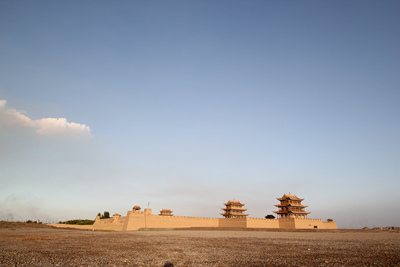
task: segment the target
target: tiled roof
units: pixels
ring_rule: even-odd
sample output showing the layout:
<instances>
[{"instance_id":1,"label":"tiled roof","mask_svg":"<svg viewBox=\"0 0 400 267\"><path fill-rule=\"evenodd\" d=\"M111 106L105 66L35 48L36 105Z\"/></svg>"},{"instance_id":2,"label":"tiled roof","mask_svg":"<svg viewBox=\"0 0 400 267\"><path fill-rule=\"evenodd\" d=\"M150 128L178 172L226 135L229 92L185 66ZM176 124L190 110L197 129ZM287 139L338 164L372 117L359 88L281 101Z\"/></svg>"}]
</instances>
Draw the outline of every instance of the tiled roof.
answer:
<instances>
[{"instance_id":1,"label":"tiled roof","mask_svg":"<svg viewBox=\"0 0 400 267\"><path fill-rule=\"evenodd\" d=\"M226 205L236 205L243 206L245 205L239 202L241 201L230 200L226 203L223 204Z\"/></svg>"},{"instance_id":2,"label":"tiled roof","mask_svg":"<svg viewBox=\"0 0 400 267\"><path fill-rule=\"evenodd\" d=\"M276 198L279 200L283 200L288 199L293 200L297 200L301 201L305 199L298 198L296 195L289 194L285 194L280 198Z\"/></svg>"}]
</instances>

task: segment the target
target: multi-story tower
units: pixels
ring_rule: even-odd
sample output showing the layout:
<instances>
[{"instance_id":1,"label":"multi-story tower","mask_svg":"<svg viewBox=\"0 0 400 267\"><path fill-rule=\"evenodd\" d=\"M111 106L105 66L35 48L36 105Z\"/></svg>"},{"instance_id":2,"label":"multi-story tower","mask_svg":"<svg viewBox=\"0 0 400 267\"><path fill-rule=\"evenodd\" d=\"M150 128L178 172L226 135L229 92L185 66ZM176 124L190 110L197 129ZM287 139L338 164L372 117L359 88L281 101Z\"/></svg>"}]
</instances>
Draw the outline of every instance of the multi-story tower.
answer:
<instances>
[{"instance_id":1,"label":"multi-story tower","mask_svg":"<svg viewBox=\"0 0 400 267\"><path fill-rule=\"evenodd\" d=\"M278 198L276 199L280 201L280 205L274 205L280 209L277 211L272 211L278 215L278 219L281 218L307 218L307 214L309 214L312 212L306 212L304 209L309 206L302 205L302 203L301 203L304 199L299 198L295 195L288 194L284 194L282 198Z\"/></svg>"},{"instance_id":2,"label":"multi-story tower","mask_svg":"<svg viewBox=\"0 0 400 267\"><path fill-rule=\"evenodd\" d=\"M226 203L223 204L227 207L222 209L223 211L224 209L224 213L220 213L226 218L244 218L249 215L248 214L244 214L244 210L245 211L248 209L243 209L244 204L242 204L238 201L234 201L230 200Z\"/></svg>"}]
</instances>

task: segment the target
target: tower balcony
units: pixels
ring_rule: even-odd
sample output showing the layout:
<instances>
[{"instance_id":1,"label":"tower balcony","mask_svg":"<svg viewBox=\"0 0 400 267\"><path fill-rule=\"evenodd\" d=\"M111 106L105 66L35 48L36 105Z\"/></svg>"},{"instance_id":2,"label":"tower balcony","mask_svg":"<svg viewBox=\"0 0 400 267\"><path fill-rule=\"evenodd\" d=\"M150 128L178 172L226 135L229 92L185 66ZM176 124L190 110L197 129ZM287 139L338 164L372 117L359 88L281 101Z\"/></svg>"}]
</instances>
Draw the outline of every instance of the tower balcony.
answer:
<instances>
[{"instance_id":1,"label":"tower balcony","mask_svg":"<svg viewBox=\"0 0 400 267\"><path fill-rule=\"evenodd\" d=\"M310 214L311 212L302 211L286 210L281 210L277 211L273 211L274 213L281 214Z\"/></svg>"},{"instance_id":2,"label":"tower balcony","mask_svg":"<svg viewBox=\"0 0 400 267\"><path fill-rule=\"evenodd\" d=\"M250 214L239 213L241 214L227 213L219 213L226 218L242 218L247 216Z\"/></svg>"},{"instance_id":3,"label":"tower balcony","mask_svg":"<svg viewBox=\"0 0 400 267\"><path fill-rule=\"evenodd\" d=\"M305 205L301 205L285 204L278 204L273 206L278 207L294 207L305 208L309 206Z\"/></svg>"},{"instance_id":4,"label":"tower balcony","mask_svg":"<svg viewBox=\"0 0 400 267\"><path fill-rule=\"evenodd\" d=\"M245 211L248 209L238 208L232 208L226 207L228 208L220 208L225 211L231 211L229 210L234 211Z\"/></svg>"}]
</instances>

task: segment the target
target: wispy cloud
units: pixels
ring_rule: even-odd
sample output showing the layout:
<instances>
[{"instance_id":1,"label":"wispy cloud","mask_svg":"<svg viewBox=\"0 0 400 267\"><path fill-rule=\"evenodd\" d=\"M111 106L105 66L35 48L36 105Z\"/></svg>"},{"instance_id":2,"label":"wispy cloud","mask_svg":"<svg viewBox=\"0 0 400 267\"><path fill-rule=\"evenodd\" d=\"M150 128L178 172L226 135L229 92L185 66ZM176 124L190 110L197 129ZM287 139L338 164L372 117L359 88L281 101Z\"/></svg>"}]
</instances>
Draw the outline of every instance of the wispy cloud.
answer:
<instances>
[{"instance_id":1,"label":"wispy cloud","mask_svg":"<svg viewBox=\"0 0 400 267\"><path fill-rule=\"evenodd\" d=\"M28 117L24 111L14 109L10 108L6 108L7 100L0 100L0 126L11 128L30 128L35 130L38 135L58 135L81 136L90 136L91 134L89 126L83 124L72 122L68 122L66 118L45 118L34 120Z\"/></svg>"}]
</instances>

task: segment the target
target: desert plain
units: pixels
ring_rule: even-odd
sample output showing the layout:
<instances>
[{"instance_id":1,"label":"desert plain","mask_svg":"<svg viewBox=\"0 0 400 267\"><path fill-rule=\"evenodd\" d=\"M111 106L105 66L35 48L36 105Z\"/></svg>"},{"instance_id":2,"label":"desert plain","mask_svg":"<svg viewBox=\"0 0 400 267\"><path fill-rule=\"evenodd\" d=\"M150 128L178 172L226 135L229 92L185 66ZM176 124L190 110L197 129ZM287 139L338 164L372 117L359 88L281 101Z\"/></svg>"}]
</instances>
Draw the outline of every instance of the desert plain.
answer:
<instances>
[{"instance_id":1,"label":"desert plain","mask_svg":"<svg viewBox=\"0 0 400 267\"><path fill-rule=\"evenodd\" d=\"M208 229L177 229L149 230L126 232L106 232L55 228L45 225L20 223L0 222L0 266L7 266L400 266L400 234L396 231L362 230L264 230L220 229L216 230Z\"/></svg>"}]
</instances>

